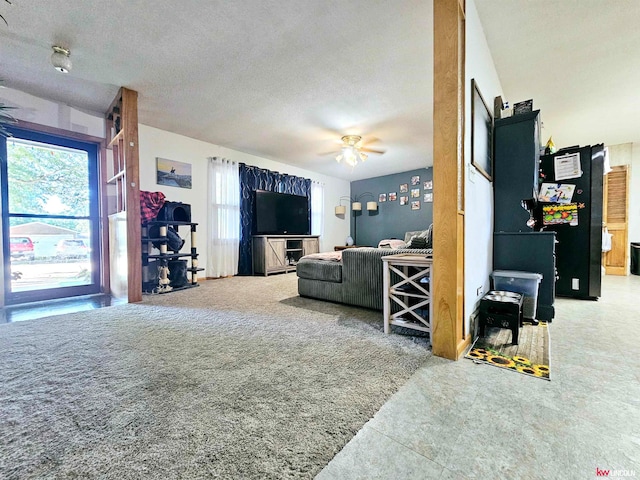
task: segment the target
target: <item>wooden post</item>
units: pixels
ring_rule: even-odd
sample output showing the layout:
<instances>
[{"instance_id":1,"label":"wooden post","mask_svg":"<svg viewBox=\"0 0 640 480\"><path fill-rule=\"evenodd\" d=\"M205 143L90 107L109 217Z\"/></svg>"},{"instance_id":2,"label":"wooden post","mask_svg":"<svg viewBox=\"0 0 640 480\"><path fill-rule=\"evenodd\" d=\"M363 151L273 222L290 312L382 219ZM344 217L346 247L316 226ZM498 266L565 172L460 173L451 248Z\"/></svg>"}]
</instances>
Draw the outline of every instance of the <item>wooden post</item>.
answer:
<instances>
[{"instance_id":1,"label":"wooden post","mask_svg":"<svg viewBox=\"0 0 640 480\"><path fill-rule=\"evenodd\" d=\"M434 164L433 168L434 188L433 220L434 226L433 240L434 256L434 317L432 323L432 338L433 354L447 358L457 360L466 345L463 338L464 308L464 146L465 24L465 0L434 0L434 110L433 114L434 134Z\"/></svg>"},{"instance_id":2,"label":"wooden post","mask_svg":"<svg viewBox=\"0 0 640 480\"><path fill-rule=\"evenodd\" d=\"M142 300L142 258L140 206L138 130L137 92L126 88L122 87L107 112L107 132L108 148L113 149L113 177L106 182L116 185L116 212L124 212L126 220L127 264L127 297L129 302L138 302ZM118 249L111 245L111 255Z\"/></svg>"}]
</instances>

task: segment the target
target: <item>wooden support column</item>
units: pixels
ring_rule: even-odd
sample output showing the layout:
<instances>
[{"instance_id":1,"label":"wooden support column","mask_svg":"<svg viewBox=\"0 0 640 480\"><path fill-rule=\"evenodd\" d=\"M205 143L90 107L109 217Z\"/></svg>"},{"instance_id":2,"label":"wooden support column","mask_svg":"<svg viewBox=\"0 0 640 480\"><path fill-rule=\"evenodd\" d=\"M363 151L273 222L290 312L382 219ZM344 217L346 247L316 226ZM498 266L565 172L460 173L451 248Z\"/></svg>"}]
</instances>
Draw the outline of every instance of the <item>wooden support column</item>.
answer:
<instances>
[{"instance_id":1,"label":"wooden support column","mask_svg":"<svg viewBox=\"0 0 640 480\"><path fill-rule=\"evenodd\" d=\"M137 92L126 88L122 87L107 112L107 134L108 146L113 152L113 165L111 171L113 176L106 182L115 186L115 210L110 217L126 223L126 239L122 238L125 233L113 228L110 243L115 241L116 245L110 245L110 254L111 258L125 249L127 260L126 284L127 298L129 302L138 302L142 300L142 262L139 173L138 124ZM113 278L119 274L124 277L123 272L110 270L113 285ZM126 241L126 248L121 248ZM121 233L116 234L116 230Z\"/></svg>"},{"instance_id":2,"label":"wooden support column","mask_svg":"<svg viewBox=\"0 0 640 480\"><path fill-rule=\"evenodd\" d=\"M463 336L464 312L464 133L465 35L465 0L434 0L434 163L433 167L434 189L433 219L434 227L434 265L432 340L433 354L457 361L466 346Z\"/></svg>"},{"instance_id":3,"label":"wooden support column","mask_svg":"<svg viewBox=\"0 0 640 480\"><path fill-rule=\"evenodd\" d=\"M137 92L126 88L122 88L122 115L125 144L126 174L126 202L128 243L127 247L128 257L128 302L138 302L142 300L141 232L139 173L138 119Z\"/></svg>"}]
</instances>

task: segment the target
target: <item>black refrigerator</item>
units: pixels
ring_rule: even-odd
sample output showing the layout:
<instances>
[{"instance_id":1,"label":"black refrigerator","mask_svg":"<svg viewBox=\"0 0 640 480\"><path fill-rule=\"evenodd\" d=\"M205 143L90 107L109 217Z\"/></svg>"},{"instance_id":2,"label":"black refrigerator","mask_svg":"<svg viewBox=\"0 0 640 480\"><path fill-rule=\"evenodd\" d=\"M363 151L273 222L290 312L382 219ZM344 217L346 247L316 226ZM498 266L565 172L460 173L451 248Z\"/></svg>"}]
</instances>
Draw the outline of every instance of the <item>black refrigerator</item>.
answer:
<instances>
[{"instance_id":1,"label":"black refrigerator","mask_svg":"<svg viewBox=\"0 0 640 480\"><path fill-rule=\"evenodd\" d=\"M601 294L602 220L604 145L566 148L552 155L543 155L540 160L540 171L537 222L543 231L552 231L556 233L556 261L557 277L555 289L555 295L586 299L597 299Z\"/></svg>"}]
</instances>

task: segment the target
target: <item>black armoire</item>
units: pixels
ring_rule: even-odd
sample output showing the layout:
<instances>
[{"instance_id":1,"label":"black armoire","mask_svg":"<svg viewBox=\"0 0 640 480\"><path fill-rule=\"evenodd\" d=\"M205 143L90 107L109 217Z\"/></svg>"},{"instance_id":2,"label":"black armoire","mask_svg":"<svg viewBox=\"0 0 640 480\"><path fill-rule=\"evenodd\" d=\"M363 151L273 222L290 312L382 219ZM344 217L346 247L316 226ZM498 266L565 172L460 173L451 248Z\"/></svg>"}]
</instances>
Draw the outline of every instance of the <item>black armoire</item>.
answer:
<instances>
[{"instance_id":1,"label":"black armoire","mask_svg":"<svg viewBox=\"0 0 640 480\"><path fill-rule=\"evenodd\" d=\"M494 127L494 241L493 262L494 270L511 270L541 273L543 277L539 287L536 318L548 322L554 318L555 278L555 232L536 232L526 224L531 215L521 206L522 200L537 197L540 159L540 134L539 111L532 112L496 120Z\"/></svg>"}]
</instances>

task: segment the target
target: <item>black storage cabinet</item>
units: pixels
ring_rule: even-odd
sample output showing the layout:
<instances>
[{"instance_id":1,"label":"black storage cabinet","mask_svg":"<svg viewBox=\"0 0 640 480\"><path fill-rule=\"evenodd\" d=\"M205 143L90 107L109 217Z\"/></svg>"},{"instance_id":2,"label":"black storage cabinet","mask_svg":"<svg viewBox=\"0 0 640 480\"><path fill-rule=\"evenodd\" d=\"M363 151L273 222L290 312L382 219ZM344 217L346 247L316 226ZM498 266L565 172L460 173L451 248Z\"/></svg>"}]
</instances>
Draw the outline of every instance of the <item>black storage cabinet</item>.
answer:
<instances>
[{"instance_id":1,"label":"black storage cabinet","mask_svg":"<svg viewBox=\"0 0 640 480\"><path fill-rule=\"evenodd\" d=\"M551 232L535 232L527 225L530 215L521 205L522 200L537 197L540 159L540 131L539 110L496 120L494 128L494 238L493 265L495 270L514 270L542 274L543 278L539 287L536 316L538 320L551 321L555 313L554 306L556 273L555 268L555 234Z\"/></svg>"},{"instance_id":2,"label":"black storage cabinet","mask_svg":"<svg viewBox=\"0 0 640 480\"><path fill-rule=\"evenodd\" d=\"M521 200L535 197L538 189L539 163L539 110L533 112L496 120L494 130L494 232L532 232L526 223L529 218L529 213L521 207Z\"/></svg>"}]
</instances>

